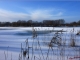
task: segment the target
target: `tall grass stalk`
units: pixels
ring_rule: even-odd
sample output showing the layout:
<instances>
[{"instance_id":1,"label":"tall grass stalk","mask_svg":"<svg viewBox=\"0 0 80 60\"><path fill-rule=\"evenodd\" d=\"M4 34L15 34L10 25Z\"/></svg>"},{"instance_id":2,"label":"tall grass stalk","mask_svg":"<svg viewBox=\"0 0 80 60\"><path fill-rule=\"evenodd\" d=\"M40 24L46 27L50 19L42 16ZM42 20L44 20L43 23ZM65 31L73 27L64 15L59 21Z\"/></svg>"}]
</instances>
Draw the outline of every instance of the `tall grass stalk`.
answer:
<instances>
[{"instance_id":1,"label":"tall grass stalk","mask_svg":"<svg viewBox=\"0 0 80 60\"><path fill-rule=\"evenodd\" d=\"M4 52L5 60L7 60L5 50Z\"/></svg>"},{"instance_id":2,"label":"tall grass stalk","mask_svg":"<svg viewBox=\"0 0 80 60\"><path fill-rule=\"evenodd\" d=\"M39 40L38 38L38 43L41 53L43 57L43 60L45 60L42 50L40 44Z\"/></svg>"}]
</instances>

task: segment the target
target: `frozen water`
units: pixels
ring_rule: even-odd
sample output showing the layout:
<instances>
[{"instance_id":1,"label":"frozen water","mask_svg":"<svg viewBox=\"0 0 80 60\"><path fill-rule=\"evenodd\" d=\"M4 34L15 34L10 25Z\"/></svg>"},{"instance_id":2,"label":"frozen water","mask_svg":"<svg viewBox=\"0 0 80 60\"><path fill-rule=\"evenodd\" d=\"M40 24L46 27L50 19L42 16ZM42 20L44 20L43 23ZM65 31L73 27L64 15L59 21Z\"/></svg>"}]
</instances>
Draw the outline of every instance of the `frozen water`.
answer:
<instances>
[{"instance_id":1,"label":"frozen water","mask_svg":"<svg viewBox=\"0 0 80 60\"><path fill-rule=\"evenodd\" d=\"M25 40L28 39L29 45L30 47L32 47L33 44L34 46L33 45L34 53L35 58L36 56L35 60L39 59L44 60L44 59L47 60L58 60L62 59L60 60L64 59L67 60L71 57L78 56L80 56L79 51L80 51L78 47L80 46L80 36L77 36L76 34L79 30L80 32L80 28L78 27L34 27L34 29L36 29L38 31L53 30L62 30L67 32L63 32L62 36L61 34L62 40L62 42L66 42L65 44L66 46L63 51L61 49L63 48L61 47L56 47L56 45L53 47L49 49L48 45L48 44L53 37L55 33L56 32L53 32L45 34L38 34L38 35L34 40L33 38L33 34L30 34L26 31L32 31L33 27L0 27L0 60L11 60L11 59L14 60L19 60L19 54L22 54L20 53L21 51L21 44L22 42L22 47L25 48ZM73 47L70 47L68 46L71 39L71 34L75 37L72 37L76 40L75 41L77 48ZM30 48L30 52L29 50L30 54L29 54L30 56L30 60L32 56L32 48ZM49 50L49 55L47 59L47 56L48 50ZM61 51L64 53L61 55L60 54ZM63 55L65 55L65 59L64 57ZM74 33L73 31L74 28ZM53 48L53 52L52 50ZM12 54L12 58L11 56ZM67 57L68 55L68 59ZM5 58L6 56L6 59Z\"/></svg>"}]
</instances>

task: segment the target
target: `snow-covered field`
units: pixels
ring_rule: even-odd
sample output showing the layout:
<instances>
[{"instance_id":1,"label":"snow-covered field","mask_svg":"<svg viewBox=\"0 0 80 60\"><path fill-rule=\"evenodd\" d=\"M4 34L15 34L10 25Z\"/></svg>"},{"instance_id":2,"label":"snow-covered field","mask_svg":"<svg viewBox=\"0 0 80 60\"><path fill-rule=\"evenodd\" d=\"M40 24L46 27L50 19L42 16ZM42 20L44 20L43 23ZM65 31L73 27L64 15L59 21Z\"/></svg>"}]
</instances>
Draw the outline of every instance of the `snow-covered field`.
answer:
<instances>
[{"instance_id":1,"label":"snow-covered field","mask_svg":"<svg viewBox=\"0 0 80 60\"><path fill-rule=\"evenodd\" d=\"M38 34L37 37L33 38L33 34L29 34L27 31L27 30L30 31L28 30L32 31L33 27L0 27L0 60L17 60L21 59L21 44L22 42L22 47L25 48L26 46L25 40L26 41L30 42L29 43L29 47L32 47L30 48L29 49L29 58L28 60L71 60L69 59L75 60L79 60L80 58L80 46L79 48L80 44L80 36L75 34L80 31L80 27L34 27L34 29L38 31L42 31L43 29L43 31L50 30L60 30L67 31L62 33L61 33L60 37L63 39L61 41L62 45L66 45L64 46L57 46L56 44L52 47L49 48L48 44L51 40L53 37L55 33L56 32L53 32L45 34ZM75 43L76 47L71 47L69 46L70 44L71 39L74 39L75 41ZM27 55L26 56L25 60L27 60ZM22 55L22 60L24 60L23 56Z\"/></svg>"}]
</instances>

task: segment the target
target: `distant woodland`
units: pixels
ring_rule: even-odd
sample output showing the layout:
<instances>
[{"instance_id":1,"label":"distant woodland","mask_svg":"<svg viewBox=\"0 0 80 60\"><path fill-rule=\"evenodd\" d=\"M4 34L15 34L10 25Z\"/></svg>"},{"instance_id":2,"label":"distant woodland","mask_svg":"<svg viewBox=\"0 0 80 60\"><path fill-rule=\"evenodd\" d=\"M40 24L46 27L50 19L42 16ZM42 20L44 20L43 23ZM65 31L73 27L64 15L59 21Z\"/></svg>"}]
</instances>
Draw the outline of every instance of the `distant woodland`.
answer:
<instances>
[{"instance_id":1,"label":"distant woodland","mask_svg":"<svg viewBox=\"0 0 80 60\"><path fill-rule=\"evenodd\" d=\"M80 20L76 22L74 22L66 23L64 19L60 19L56 20L44 20L41 22L29 20L28 21L24 20L19 20L15 22L0 22L0 27L61 27L66 26L71 27L76 26L80 26Z\"/></svg>"}]
</instances>

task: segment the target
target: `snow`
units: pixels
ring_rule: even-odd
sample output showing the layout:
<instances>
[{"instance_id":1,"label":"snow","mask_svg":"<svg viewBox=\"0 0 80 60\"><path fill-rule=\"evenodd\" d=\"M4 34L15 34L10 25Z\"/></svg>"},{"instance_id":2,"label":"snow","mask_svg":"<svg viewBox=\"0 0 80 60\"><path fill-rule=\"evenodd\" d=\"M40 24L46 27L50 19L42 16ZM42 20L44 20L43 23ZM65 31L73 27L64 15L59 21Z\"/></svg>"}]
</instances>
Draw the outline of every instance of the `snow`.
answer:
<instances>
[{"instance_id":1,"label":"snow","mask_svg":"<svg viewBox=\"0 0 80 60\"><path fill-rule=\"evenodd\" d=\"M28 38L29 46L32 47L32 43L34 45L33 49L35 50L34 52L35 60L36 60L40 59L41 56L41 59L42 60L44 60L45 57L45 60L54 60L52 59L56 60L60 60L60 59L62 60L62 56L59 54L61 50L61 49L60 47L56 47L52 48L54 49L54 56L52 52L53 52L51 48L49 52L49 57L50 58L46 59L48 50L49 48L47 44L46 43L50 42L50 41L52 38L55 32L53 32L51 33L38 35L34 40L32 36L34 35L29 35L25 32L28 30L32 31L32 29L33 27L0 27L0 60L12 60L10 59L15 60L19 60L19 54L21 54L21 44L22 42L22 47L26 48L25 47L26 43L25 42ZM76 45L79 46L80 46L80 36L77 36L76 34L79 30L80 32L80 28L78 27L34 27L35 30L36 29L37 31L48 30L62 30L67 32L63 32L62 36L61 34L63 42L66 41L66 45L68 45L70 41L71 37L71 34L75 36L73 37L75 40ZM79 53L79 49L77 46L76 50L74 47L65 47L65 51L62 52L66 52L62 55L66 54L65 55L65 59L63 56L63 59L68 60L69 60L70 56L71 58L75 56L80 56L79 54L80 52ZM30 52L29 56L30 54L30 60L32 56L32 48L30 48ZM40 47L39 48L38 42L40 42ZM18 34L20 33L23 33L23 35ZM41 46L42 52L42 54L40 48ZM34 56L33 59L31 60L34 60ZM74 29L74 33L73 31ZM43 52L43 56L42 55ZM44 58L42 57L44 56Z\"/></svg>"}]
</instances>

